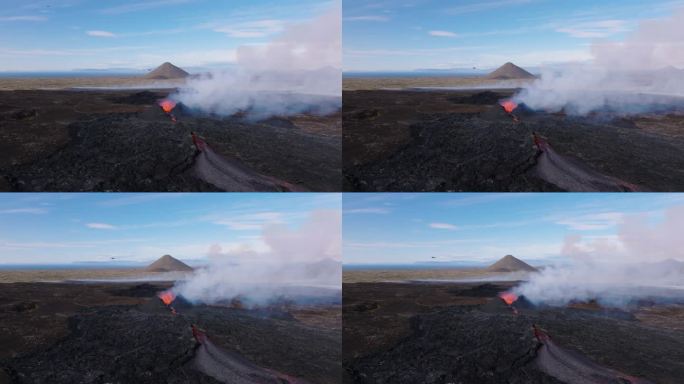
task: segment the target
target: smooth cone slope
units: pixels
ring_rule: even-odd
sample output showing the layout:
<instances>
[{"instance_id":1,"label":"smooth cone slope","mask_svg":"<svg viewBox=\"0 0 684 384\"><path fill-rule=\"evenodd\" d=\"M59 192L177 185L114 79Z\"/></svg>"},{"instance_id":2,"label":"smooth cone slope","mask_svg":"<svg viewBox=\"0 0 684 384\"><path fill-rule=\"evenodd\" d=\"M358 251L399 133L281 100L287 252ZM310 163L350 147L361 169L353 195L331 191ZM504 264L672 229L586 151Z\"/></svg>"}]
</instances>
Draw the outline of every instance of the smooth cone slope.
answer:
<instances>
[{"instance_id":1,"label":"smooth cone slope","mask_svg":"<svg viewBox=\"0 0 684 384\"><path fill-rule=\"evenodd\" d=\"M512 79L533 79L536 77L534 75L510 62L506 63L494 71L490 73L487 77L489 79L497 79L501 80Z\"/></svg>"},{"instance_id":2,"label":"smooth cone slope","mask_svg":"<svg viewBox=\"0 0 684 384\"><path fill-rule=\"evenodd\" d=\"M144 76L151 79L171 79L184 78L190 75L189 73L178 67L168 62L166 62L161 65Z\"/></svg>"},{"instance_id":3,"label":"smooth cone slope","mask_svg":"<svg viewBox=\"0 0 684 384\"><path fill-rule=\"evenodd\" d=\"M511 255L507 255L487 268L488 271L497 272L506 272L527 271L532 272L538 270L535 268Z\"/></svg>"},{"instance_id":4,"label":"smooth cone slope","mask_svg":"<svg viewBox=\"0 0 684 384\"><path fill-rule=\"evenodd\" d=\"M193 271L193 268L184 263L177 259L169 255L164 255L159 259L151 264L146 268L146 271L155 272L185 271Z\"/></svg>"}]
</instances>

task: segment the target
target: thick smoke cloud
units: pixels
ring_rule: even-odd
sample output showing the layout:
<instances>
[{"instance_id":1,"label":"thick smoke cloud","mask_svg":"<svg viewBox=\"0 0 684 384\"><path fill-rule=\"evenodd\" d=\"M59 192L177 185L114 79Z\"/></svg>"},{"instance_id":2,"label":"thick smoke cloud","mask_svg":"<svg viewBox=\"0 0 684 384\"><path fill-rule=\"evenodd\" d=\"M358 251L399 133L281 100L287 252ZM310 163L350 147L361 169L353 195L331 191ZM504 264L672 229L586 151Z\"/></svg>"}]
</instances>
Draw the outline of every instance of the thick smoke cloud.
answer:
<instances>
[{"instance_id":1,"label":"thick smoke cloud","mask_svg":"<svg viewBox=\"0 0 684 384\"><path fill-rule=\"evenodd\" d=\"M519 103L523 102L531 108L555 112L563 110L570 114L585 114L599 110L606 110L621 114L630 114L665 109L674 103L672 96L684 96L684 71L677 68L684 68L684 9L663 20L649 20L641 22L638 29L621 42L597 41L592 44L592 62L584 64L569 64L559 68L546 68L542 70L541 78L515 96L514 100Z\"/></svg>"},{"instance_id":2,"label":"thick smoke cloud","mask_svg":"<svg viewBox=\"0 0 684 384\"><path fill-rule=\"evenodd\" d=\"M245 112L249 118L260 119L275 115L290 115L304 112L324 115L337 111L341 106L341 5L337 2L330 10L308 22L290 26L275 40L265 46L242 46L236 51L237 62L234 69L217 71L188 80L187 85L172 97L189 107L207 112L226 116Z\"/></svg>"},{"instance_id":3,"label":"thick smoke cloud","mask_svg":"<svg viewBox=\"0 0 684 384\"><path fill-rule=\"evenodd\" d=\"M330 300L338 296L341 285L341 217L338 211L318 211L311 214L306 223L297 229L292 229L282 224L271 224L264 227L261 240L268 246L268 252L257 252L248 248L224 252L219 245L211 245L208 254L210 263L207 267L197 270L191 278L177 284L173 291L194 302L212 303L237 299L247 305L264 305L283 297L296 302L303 302L320 299Z\"/></svg>"},{"instance_id":4,"label":"thick smoke cloud","mask_svg":"<svg viewBox=\"0 0 684 384\"><path fill-rule=\"evenodd\" d=\"M684 228L684 205L668 209L662 222L651 225L646 215L626 216L620 224L616 238L601 238L585 241L578 235L572 235L567 237L562 249L562 254L570 259L570 264L548 267L537 274L533 274L528 281L517 288L515 293L524 295L533 302L554 305L564 305L573 301L585 301L594 299L605 305L623 307L640 299L673 300L684 301L684 238L681 234L681 228Z\"/></svg>"}]
</instances>

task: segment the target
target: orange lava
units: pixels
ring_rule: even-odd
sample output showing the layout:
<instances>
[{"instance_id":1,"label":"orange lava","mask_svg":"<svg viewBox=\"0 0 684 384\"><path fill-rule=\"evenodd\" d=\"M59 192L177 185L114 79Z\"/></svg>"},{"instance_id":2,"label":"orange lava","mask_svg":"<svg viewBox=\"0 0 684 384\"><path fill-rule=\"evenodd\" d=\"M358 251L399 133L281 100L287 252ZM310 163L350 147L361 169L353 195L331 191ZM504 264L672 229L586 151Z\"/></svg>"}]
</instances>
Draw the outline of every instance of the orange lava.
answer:
<instances>
[{"instance_id":1,"label":"orange lava","mask_svg":"<svg viewBox=\"0 0 684 384\"><path fill-rule=\"evenodd\" d=\"M160 107L165 111L163 112L169 113L175 108L176 104L176 102L168 99L164 99L159 103Z\"/></svg>"},{"instance_id":2,"label":"orange lava","mask_svg":"<svg viewBox=\"0 0 684 384\"><path fill-rule=\"evenodd\" d=\"M511 292L503 292L499 294L499 297L508 305L512 305L518 298L518 296Z\"/></svg>"},{"instance_id":3,"label":"orange lava","mask_svg":"<svg viewBox=\"0 0 684 384\"><path fill-rule=\"evenodd\" d=\"M175 300L176 296L171 290L167 290L162 292L158 294L158 296L162 301L165 305L169 305Z\"/></svg>"},{"instance_id":4,"label":"orange lava","mask_svg":"<svg viewBox=\"0 0 684 384\"><path fill-rule=\"evenodd\" d=\"M514 102L511 100L504 100L506 101L501 101L500 104L504 109L506 112L510 114L511 113L516 109L518 105Z\"/></svg>"}]
</instances>

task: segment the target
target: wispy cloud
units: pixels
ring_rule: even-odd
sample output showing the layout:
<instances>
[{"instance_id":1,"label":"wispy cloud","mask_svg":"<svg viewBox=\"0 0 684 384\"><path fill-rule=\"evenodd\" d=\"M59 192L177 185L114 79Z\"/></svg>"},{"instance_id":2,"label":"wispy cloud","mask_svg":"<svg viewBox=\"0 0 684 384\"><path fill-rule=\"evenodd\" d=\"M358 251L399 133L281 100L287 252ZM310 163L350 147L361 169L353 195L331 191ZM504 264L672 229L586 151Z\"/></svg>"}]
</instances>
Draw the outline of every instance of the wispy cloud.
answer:
<instances>
[{"instance_id":1,"label":"wispy cloud","mask_svg":"<svg viewBox=\"0 0 684 384\"><path fill-rule=\"evenodd\" d=\"M453 15L479 12L494 9L498 9L504 7L517 5L526 4L533 2L535 0L496 0L494 1L477 1L473 3L454 6L447 9L446 12Z\"/></svg>"},{"instance_id":2,"label":"wispy cloud","mask_svg":"<svg viewBox=\"0 0 684 384\"><path fill-rule=\"evenodd\" d=\"M7 21L5 22L22 21L39 22L48 20L48 18L44 16L34 16L23 15L19 16L8 16L0 17L0 22Z\"/></svg>"},{"instance_id":3,"label":"wispy cloud","mask_svg":"<svg viewBox=\"0 0 684 384\"><path fill-rule=\"evenodd\" d=\"M355 209L347 209L343 210L344 214L387 214L391 212L392 211L386 208L357 208Z\"/></svg>"},{"instance_id":4,"label":"wispy cloud","mask_svg":"<svg viewBox=\"0 0 684 384\"><path fill-rule=\"evenodd\" d=\"M483 204L489 204L503 200L511 200L523 198L534 198L535 194L523 193L503 193L499 194L485 193L480 193L476 194L472 194L463 196L457 196L453 199L447 200L442 204L450 206L469 206Z\"/></svg>"},{"instance_id":5,"label":"wispy cloud","mask_svg":"<svg viewBox=\"0 0 684 384\"><path fill-rule=\"evenodd\" d=\"M43 208L14 208L10 209L4 209L0 210L0 214L44 214L48 212L48 210Z\"/></svg>"},{"instance_id":6,"label":"wispy cloud","mask_svg":"<svg viewBox=\"0 0 684 384\"><path fill-rule=\"evenodd\" d=\"M428 32L429 35L437 37L449 37L451 38L459 36L456 33L448 31L437 30L433 30Z\"/></svg>"},{"instance_id":7,"label":"wispy cloud","mask_svg":"<svg viewBox=\"0 0 684 384\"><path fill-rule=\"evenodd\" d=\"M87 223L86 225L88 228L97 229L112 230L118 228L115 226L110 224L104 223Z\"/></svg>"},{"instance_id":8,"label":"wispy cloud","mask_svg":"<svg viewBox=\"0 0 684 384\"><path fill-rule=\"evenodd\" d=\"M159 200L180 198L188 195L187 194L181 193L145 193L141 194L118 194L121 195L99 202L98 205L112 207L117 207L140 204L144 204Z\"/></svg>"},{"instance_id":9,"label":"wispy cloud","mask_svg":"<svg viewBox=\"0 0 684 384\"><path fill-rule=\"evenodd\" d=\"M268 36L281 32L285 24L284 20L270 19L263 20L260 20L231 24L223 26L213 27L212 29L216 32L224 33L231 37L238 38L256 38Z\"/></svg>"},{"instance_id":10,"label":"wispy cloud","mask_svg":"<svg viewBox=\"0 0 684 384\"><path fill-rule=\"evenodd\" d=\"M87 35L97 37L101 37L112 38L117 36L113 33L108 31L96 30L91 30L86 32Z\"/></svg>"},{"instance_id":11,"label":"wispy cloud","mask_svg":"<svg viewBox=\"0 0 684 384\"><path fill-rule=\"evenodd\" d=\"M159 1L141 1L132 3L124 4L100 10L101 13L108 14L119 14L135 12L147 10L157 8L188 3L194 0L161 0Z\"/></svg>"},{"instance_id":12,"label":"wispy cloud","mask_svg":"<svg viewBox=\"0 0 684 384\"><path fill-rule=\"evenodd\" d=\"M583 215L561 219L556 221L556 224L565 226L572 230L583 231L603 230L615 227L618 224L623 220L625 215L619 212L606 212L600 213Z\"/></svg>"},{"instance_id":13,"label":"wispy cloud","mask_svg":"<svg viewBox=\"0 0 684 384\"><path fill-rule=\"evenodd\" d=\"M429 227L434 229L451 230L457 230L458 228L457 226L447 223L434 222L429 224Z\"/></svg>"},{"instance_id":14,"label":"wispy cloud","mask_svg":"<svg viewBox=\"0 0 684 384\"><path fill-rule=\"evenodd\" d=\"M345 241L344 247L364 249L368 248L389 249L437 248L448 247L455 245L463 244L478 243L483 242L483 240L478 238L471 238L467 239L456 239L436 241L421 241L405 242L397 241L399 242L390 241L362 242Z\"/></svg>"},{"instance_id":15,"label":"wispy cloud","mask_svg":"<svg viewBox=\"0 0 684 384\"><path fill-rule=\"evenodd\" d=\"M7 49L0 49L0 56L75 56L73 55L84 56L97 55L108 52L128 51L142 50L152 48L148 46L120 46L116 47L107 47L83 49L65 49L61 50L49 49L29 49L25 50Z\"/></svg>"},{"instance_id":16,"label":"wispy cloud","mask_svg":"<svg viewBox=\"0 0 684 384\"><path fill-rule=\"evenodd\" d=\"M390 18L385 16L380 16L367 15L363 16L344 17L343 20L346 21L352 22L359 21L364 22L362 21L377 22L386 22L390 20Z\"/></svg>"},{"instance_id":17,"label":"wispy cloud","mask_svg":"<svg viewBox=\"0 0 684 384\"><path fill-rule=\"evenodd\" d=\"M43 242L39 241L33 242L20 242L4 241L0 240L0 249L46 249L48 250L56 248L64 249L73 248L96 248L109 245L132 243L142 243L147 242L151 239L141 238L124 238L120 239L95 241L76 241L54 242Z\"/></svg>"},{"instance_id":18,"label":"wispy cloud","mask_svg":"<svg viewBox=\"0 0 684 384\"><path fill-rule=\"evenodd\" d=\"M235 215L231 215L227 218L221 218L212 220L213 224L225 226L232 230L261 230L265 224L271 224L284 223L283 214L280 212L258 212L258 213Z\"/></svg>"},{"instance_id":19,"label":"wispy cloud","mask_svg":"<svg viewBox=\"0 0 684 384\"><path fill-rule=\"evenodd\" d=\"M623 20L601 20L595 21L583 22L572 25L560 27L556 29L557 32L564 33L577 38L603 38L623 32L628 31L627 25L627 21Z\"/></svg>"}]
</instances>

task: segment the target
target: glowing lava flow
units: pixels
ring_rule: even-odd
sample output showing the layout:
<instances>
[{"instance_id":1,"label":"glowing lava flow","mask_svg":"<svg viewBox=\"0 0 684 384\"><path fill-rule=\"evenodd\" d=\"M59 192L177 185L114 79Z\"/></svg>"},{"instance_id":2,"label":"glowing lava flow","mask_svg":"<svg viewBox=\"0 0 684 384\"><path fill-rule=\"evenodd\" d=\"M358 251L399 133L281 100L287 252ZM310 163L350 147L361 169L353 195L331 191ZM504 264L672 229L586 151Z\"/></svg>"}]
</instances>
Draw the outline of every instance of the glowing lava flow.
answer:
<instances>
[{"instance_id":1,"label":"glowing lava flow","mask_svg":"<svg viewBox=\"0 0 684 384\"><path fill-rule=\"evenodd\" d=\"M175 300L176 296L171 290L167 290L159 293L158 296L162 301L165 305L169 305Z\"/></svg>"},{"instance_id":2,"label":"glowing lava flow","mask_svg":"<svg viewBox=\"0 0 684 384\"><path fill-rule=\"evenodd\" d=\"M176 104L177 103L173 101L168 99L163 99L159 104L163 111L167 113L171 113L171 111L175 108Z\"/></svg>"},{"instance_id":3,"label":"glowing lava flow","mask_svg":"<svg viewBox=\"0 0 684 384\"><path fill-rule=\"evenodd\" d=\"M172 290L169 290L161 292L157 295L164 304L171 310L172 314L176 315L177 313L175 309L171 305L176 298L176 294L171 291Z\"/></svg>"},{"instance_id":4,"label":"glowing lava flow","mask_svg":"<svg viewBox=\"0 0 684 384\"><path fill-rule=\"evenodd\" d=\"M508 291L507 292L503 292L499 294L499 298L501 298L506 304L510 306L511 305L518 299L518 296L512 292Z\"/></svg>"},{"instance_id":5,"label":"glowing lava flow","mask_svg":"<svg viewBox=\"0 0 684 384\"><path fill-rule=\"evenodd\" d=\"M515 315L518 315L518 311L517 308L512 305L514 303L518 300L518 296L512 292L511 291L507 291L499 294L498 297L504 301L512 310Z\"/></svg>"},{"instance_id":6,"label":"glowing lava flow","mask_svg":"<svg viewBox=\"0 0 684 384\"><path fill-rule=\"evenodd\" d=\"M174 123L176 122L176 118L174 114L172 112L174 108L175 108L177 103L174 101L169 99L165 99L161 101L160 100L159 105L165 113L169 115L171 119Z\"/></svg>"},{"instance_id":7,"label":"glowing lava flow","mask_svg":"<svg viewBox=\"0 0 684 384\"><path fill-rule=\"evenodd\" d=\"M518 105L514 102L511 100L503 100L505 101L501 101L500 104L504 109L507 113L511 114L517 107Z\"/></svg>"}]
</instances>

